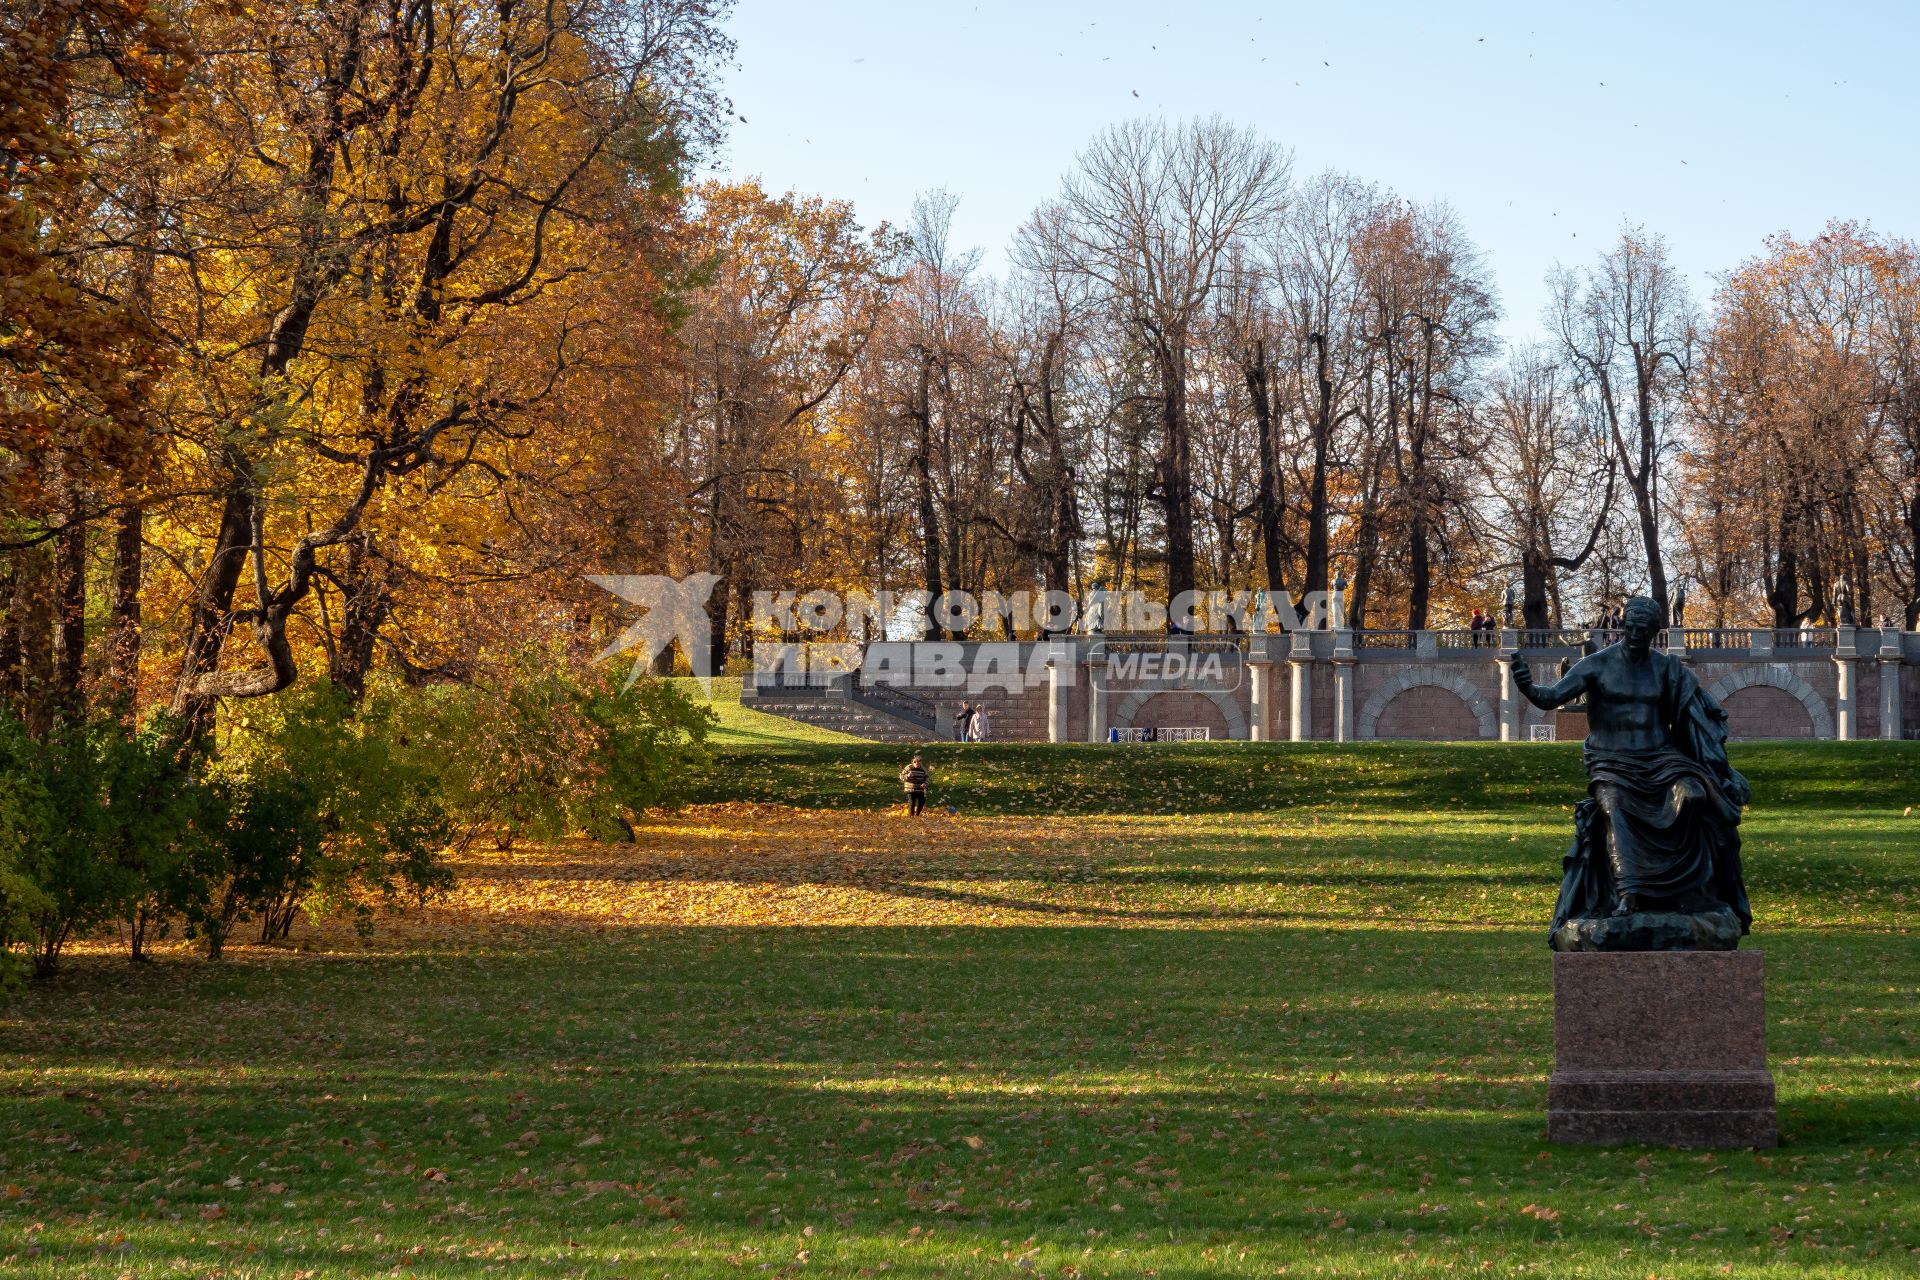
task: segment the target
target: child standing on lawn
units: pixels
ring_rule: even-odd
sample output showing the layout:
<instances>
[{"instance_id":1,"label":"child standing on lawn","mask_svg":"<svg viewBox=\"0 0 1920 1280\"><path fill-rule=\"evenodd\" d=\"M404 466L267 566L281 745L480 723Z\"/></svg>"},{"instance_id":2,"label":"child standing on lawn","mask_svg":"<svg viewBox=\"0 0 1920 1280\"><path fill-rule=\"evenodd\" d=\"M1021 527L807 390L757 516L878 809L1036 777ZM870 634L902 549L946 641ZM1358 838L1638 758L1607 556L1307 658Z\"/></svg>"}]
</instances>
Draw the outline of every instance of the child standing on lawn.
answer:
<instances>
[{"instance_id":1,"label":"child standing on lawn","mask_svg":"<svg viewBox=\"0 0 1920 1280\"><path fill-rule=\"evenodd\" d=\"M926 797L926 791L930 778L930 771L917 753L900 772L899 776L905 790L909 804L910 816L918 816L924 811Z\"/></svg>"}]
</instances>

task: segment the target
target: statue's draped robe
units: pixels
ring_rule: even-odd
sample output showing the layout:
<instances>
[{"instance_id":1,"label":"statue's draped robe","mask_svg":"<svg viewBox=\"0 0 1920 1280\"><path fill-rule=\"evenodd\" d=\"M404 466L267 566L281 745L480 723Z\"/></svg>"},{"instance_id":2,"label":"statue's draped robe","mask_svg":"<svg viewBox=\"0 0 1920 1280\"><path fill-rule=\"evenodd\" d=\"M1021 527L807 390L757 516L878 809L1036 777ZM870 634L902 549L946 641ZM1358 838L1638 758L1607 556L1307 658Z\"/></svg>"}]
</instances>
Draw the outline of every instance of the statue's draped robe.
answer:
<instances>
[{"instance_id":1,"label":"statue's draped robe","mask_svg":"<svg viewBox=\"0 0 1920 1280\"><path fill-rule=\"evenodd\" d=\"M1590 797L1575 808L1575 839L1565 858L1565 874L1550 934L1570 919L1609 916L1622 892L1637 896L1654 909L1702 911L1725 907L1739 918L1743 935L1751 924L1751 911L1743 881L1738 826L1742 810L1728 788L1746 785L1729 764L1726 752L1726 712L1704 691L1684 664L1657 651L1653 656L1661 677L1661 716L1670 733L1670 745L1651 751L1613 751L1586 745ZM1622 865L1618 878L1609 855L1609 837Z\"/></svg>"}]
</instances>

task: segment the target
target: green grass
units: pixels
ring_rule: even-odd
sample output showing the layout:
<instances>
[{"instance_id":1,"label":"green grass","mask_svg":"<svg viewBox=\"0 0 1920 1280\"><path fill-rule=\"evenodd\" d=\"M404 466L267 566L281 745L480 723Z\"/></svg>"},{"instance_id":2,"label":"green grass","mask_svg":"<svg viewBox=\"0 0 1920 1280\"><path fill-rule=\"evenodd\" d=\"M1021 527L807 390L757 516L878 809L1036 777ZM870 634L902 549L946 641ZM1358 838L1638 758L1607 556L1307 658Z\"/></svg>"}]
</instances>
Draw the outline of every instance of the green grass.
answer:
<instances>
[{"instance_id":1,"label":"green grass","mask_svg":"<svg viewBox=\"0 0 1920 1280\"><path fill-rule=\"evenodd\" d=\"M937 799L971 813L1226 813L1284 810L1307 806L1394 810L1412 806L1482 809L1573 804L1585 787L1579 744L1281 743L1203 743L1159 745L937 744L918 749L855 740L828 748L796 738L730 749L694 790L699 800L749 799L807 807L876 808L897 802L897 770L919 749L935 771ZM1920 743L1734 743L1733 763L1753 781L1758 811L1804 806L1857 809L1920 806Z\"/></svg>"},{"instance_id":2,"label":"green grass","mask_svg":"<svg viewBox=\"0 0 1920 1280\"><path fill-rule=\"evenodd\" d=\"M818 728L784 717L766 714L743 706L740 700L741 679L737 677L714 677L710 683L710 696L701 690L696 680L683 677L672 681L699 702L713 711L717 722L709 735L709 742L718 749L781 750L812 745L855 744L865 740L831 730Z\"/></svg>"},{"instance_id":3,"label":"green grass","mask_svg":"<svg viewBox=\"0 0 1920 1280\"><path fill-rule=\"evenodd\" d=\"M1920 848L1920 748L1896 745L1735 747L1760 796L1745 829L1785 1146L1775 1152L1560 1149L1543 1141L1551 1017L1544 930L1580 763L1566 748L1212 746L1115 749L992 745L940 750L944 795L965 813L1144 815L1120 826L1068 819L1057 856L995 854L993 823L928 821L925 873L876 888L928 904L924 927L551 928L302 953L249 951L218 967L172 958L141 969L95 957L0 1009L0 1271L23 1276L729 1276L744 1274L1023 1276L1910 1276L1920 1269L1920 953L1914 905ZM703 784L710 795L864 811L892 802L898 749L785 742L730 750ZM1051 926L940 923L983 900L1050 912ZM672 872L695 883L757 875L743 809L739 853ZM846 883L852 842L768 889Z\"/></svg>"}]
</instances>

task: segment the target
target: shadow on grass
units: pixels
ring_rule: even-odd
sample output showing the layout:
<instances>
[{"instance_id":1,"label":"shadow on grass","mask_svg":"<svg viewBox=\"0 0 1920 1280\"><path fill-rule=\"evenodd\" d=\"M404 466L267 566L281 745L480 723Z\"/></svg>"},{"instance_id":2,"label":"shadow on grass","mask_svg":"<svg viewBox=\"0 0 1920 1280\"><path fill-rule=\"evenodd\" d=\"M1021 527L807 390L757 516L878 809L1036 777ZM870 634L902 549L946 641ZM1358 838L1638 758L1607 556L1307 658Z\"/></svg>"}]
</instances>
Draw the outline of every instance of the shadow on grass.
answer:
<instances>
[{"instance_id":1,"label":"shadow on grass","mask_svg":"<svg viewBox=\"0 0 1920 1280\"><path fill-rule=\"evenodd\" d=\"M896 1250L911 1224L938 1231L952 1253L1037 1234L1085 1244L1087 1228L1326 1238L1338 1247L1395 1252L1411 1231L1430 1247L1486 1218L1486 1197L1508 1211L1479 1242L1546 1232L1519 1205L1556 1204L1579 1247L1603 1258L1644 1237L1606 1204L1628 1200L1665 1220L1721 1221L1731 1205L1846 1176L1873 1146L1880 1171L1909 1180L1920 1121L1911 1104L1911 1003L1920 961L1909 939L1862 934L1769 936L1769 1003L1789 1151L1776 1158L1717 1152L1712 1179L1693 1153L1549 1151L1541 1118L1551 1055L1550 959L1535 930L1365 927L1215 930L1023 927L675 928L526 947L354 958L246 957L221 968L169 960L139 971L93 959L0 1010L0 1175L29 1192L0 1219L26 1212L83 1241L123 1230L170 1257L201 1258L200 1205L222 1205L221 1238L258 1240L250 1265L395 1265L364 1242L346 1255L351 1222L385 1225L388 1240L478 1248L512 1218L513 1274L578 1274L576 1248L616 1252L684 1230L711 1244L793 1249L799 1221L820 1226L815 1249ZM334 1247L290 1230L317 1215L335 1225ZM437 1273L480 1273L482 1262L460 1257Z\"/></svg>"},{"instance_id":2,"label":"shadow on grass","mask_svg":"<svg viewBox=\"0 0 1920 1280\"><path fill-rule=\"evenodd\" d=\"M1096 814L1208 814L1313 807L1496 809L1515 804L1570 803L1584 793L1585 781L1578 744L1366 743L1200 743L1148 747L1071 744L930 744L922 749L935 773L935 801L971 813ZM1920 799L1920 741L1838 743L1735 743L1732 760L1753 782L1759 809L1805 807L1895 811ZM775 749L723 749L694 785L698 800L748 800L811 807L883 808L897 801L897 771L908 752L892 745L789 742Z\"/></svg>"}]
</instances>

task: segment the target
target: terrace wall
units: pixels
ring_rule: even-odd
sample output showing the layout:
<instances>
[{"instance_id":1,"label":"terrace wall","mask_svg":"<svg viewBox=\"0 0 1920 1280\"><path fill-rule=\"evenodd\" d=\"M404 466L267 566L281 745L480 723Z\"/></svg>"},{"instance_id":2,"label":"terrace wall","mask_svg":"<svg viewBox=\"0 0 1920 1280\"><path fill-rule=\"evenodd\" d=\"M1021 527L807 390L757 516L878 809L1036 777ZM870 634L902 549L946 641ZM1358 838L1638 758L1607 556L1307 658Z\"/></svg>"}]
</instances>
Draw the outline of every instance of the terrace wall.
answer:
<instances>
[{"instance_id":1,"label":"terrace wall","mask_svg":"<svg viewBox=\"0 0 1920 1280\"><path fill-rule=\"evenodd\" d=\"M1563 740L1585 736L1585 717L1578 705L1543 714L1515 694L1504 658L1518 647L1545 684L1591 648L1613 642L1615 635L1580 631L1471 633L1456 631L1321 631L1256 635L1063 637L1044 641L869 645L861 678L903 690L937 713L943 735L963 701L986 706L993 740L1104 740L1113 729L1206 729L1212 738L1294 738L1296 670L1303 676L1302 739ZM1675 629L1661 637L1668 652L1682 655L1699 681L1726 708L1733 739L1920 737L1920 634L1831 627L1789 632ZM1196 675L1156 678L1153 666L1115 662L1119 652L1192 667ZM776 682L749 679L746 698ZM1255 707L1254 687L1265 683L1265 706ZM1852 697L1843 698L1843 672L1851 674Z\"/></svg>"}]
</instances>

